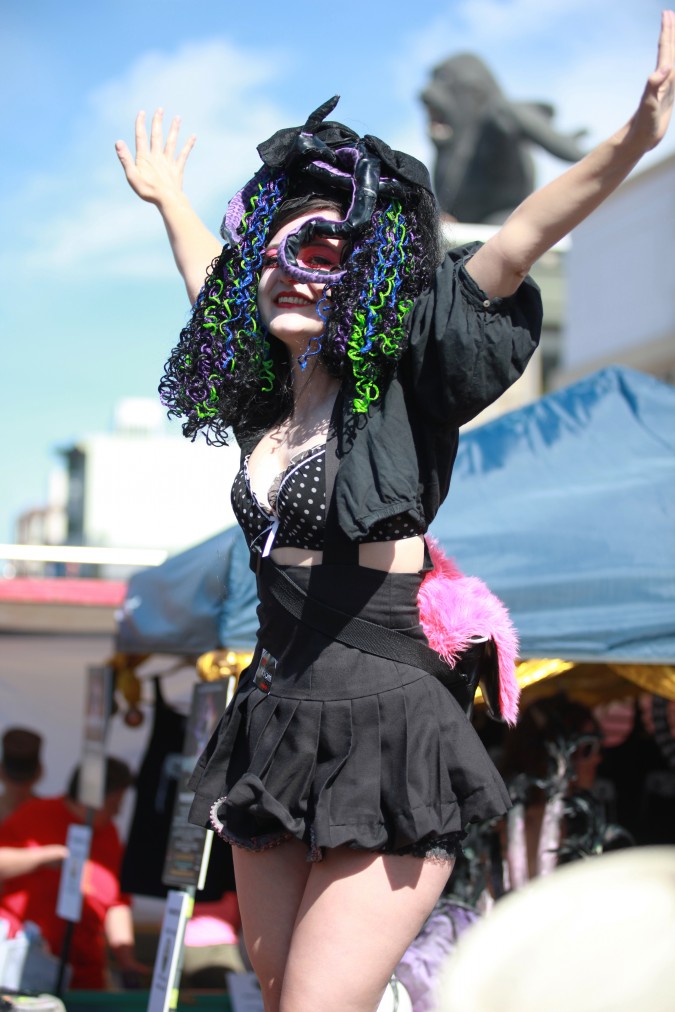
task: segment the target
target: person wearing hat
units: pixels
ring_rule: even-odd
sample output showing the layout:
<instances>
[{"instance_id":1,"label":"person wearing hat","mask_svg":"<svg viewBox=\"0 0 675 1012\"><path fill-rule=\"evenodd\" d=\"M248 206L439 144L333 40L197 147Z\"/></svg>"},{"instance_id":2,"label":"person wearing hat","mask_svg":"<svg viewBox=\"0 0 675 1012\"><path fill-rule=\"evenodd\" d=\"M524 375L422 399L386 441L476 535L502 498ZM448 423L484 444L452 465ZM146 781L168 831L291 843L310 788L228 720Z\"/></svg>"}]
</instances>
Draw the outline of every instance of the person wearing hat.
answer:
<instances>
[{"instance_id":1,"label":"person wearing hat","mask_svg":"<svg viewBox=\"0 0 675 1012\"><path fill-rule=\"evenodd\" d=\"M675 846L641 846L589 857L566 866L500 899L489 914L464 932L442 968L432 1007L439 1012L635 1012L672 1012L675 1002Z\"/></svg>"},{"instance_id":2,"label":"person wearing hat","mask_svg":"<svg viewBox=\"0 0 675 1012\"><path fill-rule=\"evenodd\" d=\"M62 861L67 857L66 839L70 825L87 823L87 810L78 801L79 768L72 774L65 796L29 799L0 825L0 922L4 921L10 937L15 937L26 921L36 924L53 955L60 956L67 922L56 915ZM121 974L137 977L148 972L134 958L134 936L129 897L121 893L119 882L122 847L113 819L118 813L126 789L133 784L133 776L127 764L117 759L107 758L104 805L93 816L91 850L82 878L83 901L81 918L74 928L69 953L72 976L70 986L75 989L103 989L106 985L106 943L112 951Z\"/></svg>"},{"instance_id":3,"label":"person wearing hat","mask_svg":"<svg viewBox=\"0 0 675 1012\"><path fill-rule=\"evenodd\" d=\"M5 789L0 796L0 823L25 801L34 796L33 788L43 774L40 755L42 743L42 739L40 735L29 729L21 727L11 727L2 736L2 757L0 761L0 781Z\"/></svg>"},{"instance_id":4,"label":"person wearing hat","mask_svg":"<svg viewBox=\"0 0 675 1012\"><path fill-rule=\"evenodd\" d=\"M560 178L528 198L490 240L443 253L430 177L420 161L328 118L338 99L327 100L300 125L281 129L257 148L263 165L228 205L222 229L224 248L195 215L181 188L192 139L178 152L178 120L164 141L161 110L153 117L149 141L143 113L136 120L136 159L121 140L116 150L132 189L159 209L194 308L159 384L163 402L191 440L201 433L218 446L235 437L243 453L231 497L258 576L260 630L253 660L194 773L191 818L232 844L244 936L268 1012L373 1011L393 969L435 905L469 822L502 816L509 804L506 789L461 705L436 676L416 603L425 565L425 533L448 492L460 429L521 375L539 340L542 312L538 289L526 274L533 263L599 205L663 136L670 120L675 78L675 13L663 15L657 66L630 121ZM307 78L313 88L323 73L319 66Z\"/></svg>"}]
</instances>

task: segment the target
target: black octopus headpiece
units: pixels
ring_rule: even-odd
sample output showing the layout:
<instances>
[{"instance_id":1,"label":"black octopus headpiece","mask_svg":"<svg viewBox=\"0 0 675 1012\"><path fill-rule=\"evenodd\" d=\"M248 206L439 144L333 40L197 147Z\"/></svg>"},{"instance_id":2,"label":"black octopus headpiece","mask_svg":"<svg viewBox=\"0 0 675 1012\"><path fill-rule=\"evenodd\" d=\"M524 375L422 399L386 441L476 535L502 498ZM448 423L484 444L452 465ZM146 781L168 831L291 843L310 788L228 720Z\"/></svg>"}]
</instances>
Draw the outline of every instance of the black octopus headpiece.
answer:
<instances>
[{"instance_id":1,"label":"black octopus headpiece","mask_svg":"<svg viewBox=\"0 0 675 1012\"><path fill-rule=\"evenodd\" d=\"M282 128L257 148L265 167L293 178L303 177L311 183L313 179L322 193L327 187L351 192L351 200L344 218L337 221L327 220L318 216L306 222L284 239L277 252L280 264L289 276L304 282L332 283L343 276L344 270L332 272L314 272L298 266L297 255L300 248L317 237L352 239L371 219L379 195L404 200L420 188L432 193L430 176L425 166L414 157L392 149L379 138L368 134L362 138L342 123L324 120L337 105L340 96L334 96L311 114L303 127ZM257 191L261 176L266 172L264 167L230 201L221 230L224 239L232 246L239 244L239 228L250 198Z\"/></svg>"}]
</instances>

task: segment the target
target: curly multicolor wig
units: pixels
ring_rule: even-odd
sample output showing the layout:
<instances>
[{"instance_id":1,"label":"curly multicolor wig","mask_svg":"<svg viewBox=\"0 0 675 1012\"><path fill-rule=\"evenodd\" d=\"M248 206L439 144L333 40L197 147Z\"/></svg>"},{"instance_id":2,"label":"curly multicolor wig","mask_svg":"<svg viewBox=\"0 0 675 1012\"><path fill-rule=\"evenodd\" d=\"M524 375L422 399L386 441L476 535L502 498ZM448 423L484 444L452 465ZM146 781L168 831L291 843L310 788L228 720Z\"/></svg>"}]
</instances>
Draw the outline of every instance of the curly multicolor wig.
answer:
<instances>
[{"instance_id":1,"label":"curly multicolor wig","mask_svg":"<svg viewBox=\"0 0 675 1012\"><path fill-rule=\"evenodd\" d=\"M378 401L407 345L407 318L417 296L429 285L439 260L437 208L426 168L414 158L392 150L376 137L360 138L340 123L322 122L338 101L335 97L311 115L304 127L281 130L258 148L265 165L229 204L222 230L226 245L211 267L191 317L165 367L159 393L170 415L184 418L183 434L192 439L202 429L210 443L226 445L232 426L239 436L265 430L291 412L293 402L287 349L267 331L258 313L257 296L266 245L282 224L314 210L317 215L290 233L277 250L281 268L294 280L324 284L324 295L317 307L326 324L321 339L311 343L299 360L302 367L315 355L331 374L341 378L354 415L364 414ZM318 273L297 262L299 248L319 235L346 239L346 250L338 270ZM320 218L321 211L330 208L342 215L338 221Z\"/></svg>"}]
</instances>

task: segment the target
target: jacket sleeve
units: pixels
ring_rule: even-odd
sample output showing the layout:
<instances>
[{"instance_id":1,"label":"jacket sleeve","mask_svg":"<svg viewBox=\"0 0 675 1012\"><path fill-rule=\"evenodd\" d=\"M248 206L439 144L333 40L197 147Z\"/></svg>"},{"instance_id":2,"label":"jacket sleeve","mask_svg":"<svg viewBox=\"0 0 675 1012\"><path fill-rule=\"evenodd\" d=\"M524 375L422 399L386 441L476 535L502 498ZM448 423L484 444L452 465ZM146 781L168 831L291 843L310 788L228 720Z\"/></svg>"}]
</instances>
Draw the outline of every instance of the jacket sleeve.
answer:
<instances>
[{"instance_id":1,"label":"jacket sleeve","mask_svg":"<svg viewBox=\"0 0 675 1012\"><path fill-rule=\"evenodd\" d=\"M542 320L542 308L539 288L528 275L513 296L489 300L468 273L464 264L481 244L473 243L450 251L437 271L432 286L419 297L412 312L409 343L404 369L406 393L419 411L436 424L459 426L469 421L495 400L520 377L539 342Z\"/></svg>"}]
</instances>

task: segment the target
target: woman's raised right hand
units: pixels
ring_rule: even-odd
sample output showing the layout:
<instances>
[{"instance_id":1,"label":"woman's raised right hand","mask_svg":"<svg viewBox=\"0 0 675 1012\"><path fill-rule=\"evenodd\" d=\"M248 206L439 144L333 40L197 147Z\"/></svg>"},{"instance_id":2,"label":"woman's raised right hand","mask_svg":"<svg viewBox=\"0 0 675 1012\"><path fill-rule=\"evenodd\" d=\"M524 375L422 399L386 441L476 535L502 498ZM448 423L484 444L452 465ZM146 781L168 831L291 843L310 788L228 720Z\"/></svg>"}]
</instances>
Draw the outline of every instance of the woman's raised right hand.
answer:
<instances>
[{"instance_id":1,"label":"woman's raised right hand","mask_svg":"<svg viewBox=\"0 0 675 1012\"><path fill-rule=\"evenodd\" d=\"M135 123L136 154L134 159L126 143L120 140L115 143L116 151L130 186L140 198L161 207L164 202L181 193L185 164L197 137L191 134L176 157L176 149L181 120L177 115L173 119L164 145L163 140L163 109L155 110L152 120L149 141L147 132L145 111L138 112Z\"/></svg>"}]
</instances>

